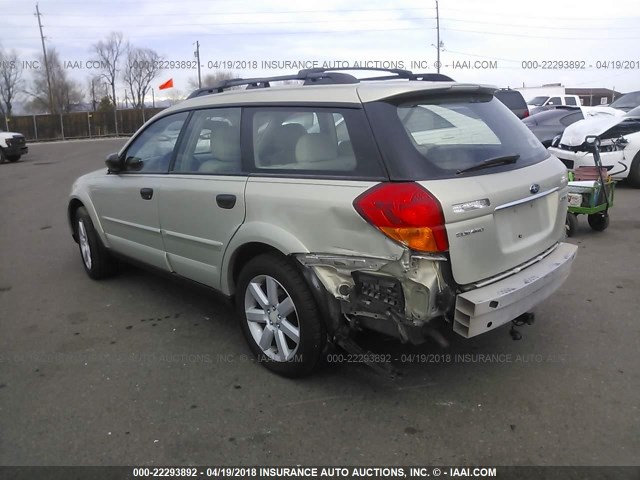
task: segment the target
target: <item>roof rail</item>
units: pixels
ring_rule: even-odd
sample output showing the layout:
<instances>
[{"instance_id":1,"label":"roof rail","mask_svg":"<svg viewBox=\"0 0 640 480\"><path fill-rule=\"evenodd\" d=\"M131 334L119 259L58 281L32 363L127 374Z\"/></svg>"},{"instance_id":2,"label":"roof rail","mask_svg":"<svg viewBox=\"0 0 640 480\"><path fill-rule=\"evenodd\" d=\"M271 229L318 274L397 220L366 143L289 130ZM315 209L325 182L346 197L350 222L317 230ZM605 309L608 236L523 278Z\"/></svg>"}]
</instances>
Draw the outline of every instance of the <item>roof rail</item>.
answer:
<instances>
[{"instance_id":1,"label":"roof rail","mask_svg":"<svg viewBox=\"0 0 640 480\"><path fill-rule=\"evenodd\" d=\"M453 81L449 76L435 73L413 73L409 70L397 69L373 68L346 67L348 68L315 68L300 70L297 74L269 77L261 77L244 79L238 78L223 80L211 86L200 88L192 92L187 98L188 99L210 94L221 93L226 90L238 86L246 86L246 89L266 88L270 87L272 82L298 80L303 81L303 85L334 84L351 84L358 83L362 80L387 80L400 79L430 81ZM358 79L352 75L340 72L345 71L381 71L395 74L392 76L382 76Z\"/></svg>"},{"instance_id":2,"label":"roof rail","mask_svg":"<svg viewBox=\"0 0 640 480\"><path fill-rule=\"evenodd\" d=\"M347 67L345 68L314 68L300 71L299 73L309 72L324 73L334 71L374 71L393 73L396 76L381 76L361 78L360 80L368 81L373 80L385 80L402 79L428 81L454 81L451 77L438 73L414 73L409 70L388 68L381 68L375 67L371 68L359 67Z\"/></svg>"},{"instance_id":3,"label":"roof rail","mask_svg":"<svg viewBox=\"0 0 640 480\"><path fill-rule=\"evenodd\" d=\"M455 82L452 78L446 75L438 73L416 73L412 75L411 81L412 80L431 81L438 82L436 81Z\"/></svg>"},{"instance_id":4,"label":"roof rail","mask_svg":"<svg viewBox=\"0 0 640 480\"><path fill-rule=\"evenodd\" d=\"M375 79L388 79L403 78L410 79L413 74L411 71L402 69L397 69L379 68L375 67L371 68L359 67L344 67L342 68L313 68L304 70L300 70L299 74L310 73L323 73L339 71L375 71L386 72L391 73L396 75L396 77L392 77L386 76L382 77L378 77ZM361 80L369 80L368 78Z\"/></svg>"},{"instance_id":5,"label":"roof rail","mask_svg":"<svg viewBox=\"0 0 640 480\"><path fill-rule=\"evenodd\" d=\"M246 85L246 89L265 88L269 88L271 82L295 80L303 81L304 85L317 84L348 84L359 83L358 79L351 75L337 72L321 72L302 70L297 74L269 77L262 77L245 79L239 78L223 80L211 86L198 89L191 93L187 98L188 99L204 95L223 92L223 91L233 87Z\"/></svg>"}]
</instances>

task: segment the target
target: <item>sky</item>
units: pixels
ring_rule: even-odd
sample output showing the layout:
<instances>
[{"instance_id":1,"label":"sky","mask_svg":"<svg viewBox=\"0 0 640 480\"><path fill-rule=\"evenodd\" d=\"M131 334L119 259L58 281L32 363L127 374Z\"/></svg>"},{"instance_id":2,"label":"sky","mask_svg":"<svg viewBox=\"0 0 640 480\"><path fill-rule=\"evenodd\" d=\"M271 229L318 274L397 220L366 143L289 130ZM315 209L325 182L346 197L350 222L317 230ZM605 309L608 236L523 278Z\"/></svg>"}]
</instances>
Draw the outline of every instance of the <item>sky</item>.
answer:
<instances>
[{"instance_id":1,"label":"sky","mask_svg":"<svg viewBox=\"0 0 640 480\"><path fill-rule=\"evenodd\" d=\"M57 49L61 59L69 63L68 74L85 86L90 75L97 73L85 63L95 58L90 46L114 31L121 31L132 45L154 49L168 61L193 62L196 40L200 43L200 61L203 76L217 69L231 71L239 77L291 74L295 69L281 69L285 61L313 62L352 66L356 62L380 62L417 71L435 71L437 34L435 0L374 0L348 2L333 0L318 2L223 0L39 0L46 45ZM506 87L538 86L547 83L560 83L569 87L606 87L622 92L640 90L640 2L636 0L582 1L537 0L533 2L506 0L439 0L442 71L457 81L490 84ZM34 61L42 51L34 2L23 0L0 0L0 43L6 49L15 49L21 61ZM198 78L196 68L165 68L154 81L156 99L190 93L189 80ZM158 91L157 86L172 77L175 89Z\"/></svg>"}]
</instances>

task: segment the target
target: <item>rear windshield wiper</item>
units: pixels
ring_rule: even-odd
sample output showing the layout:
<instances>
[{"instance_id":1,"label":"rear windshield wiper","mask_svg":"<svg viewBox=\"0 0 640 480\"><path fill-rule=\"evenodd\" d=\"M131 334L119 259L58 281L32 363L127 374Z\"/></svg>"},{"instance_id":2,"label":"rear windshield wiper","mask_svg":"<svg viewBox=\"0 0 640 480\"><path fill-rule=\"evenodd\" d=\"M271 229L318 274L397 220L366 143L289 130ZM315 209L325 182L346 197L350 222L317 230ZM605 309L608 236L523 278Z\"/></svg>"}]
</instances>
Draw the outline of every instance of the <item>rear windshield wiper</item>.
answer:
<instances>
[{"instance_id":1,"label":"rear windshield wiper","mask_svg":"<svg viewBox=\"0 0 640 480\"><path fill-rule=\"evenodd\" d=\"M497 157L485 160L479 164L463 169L459 170L455 173L460 174L472 171L480 170L482 169L500 165L512 164L516 162L521 156L517 154L513 155Z\"/></svg>"}]
</instances>

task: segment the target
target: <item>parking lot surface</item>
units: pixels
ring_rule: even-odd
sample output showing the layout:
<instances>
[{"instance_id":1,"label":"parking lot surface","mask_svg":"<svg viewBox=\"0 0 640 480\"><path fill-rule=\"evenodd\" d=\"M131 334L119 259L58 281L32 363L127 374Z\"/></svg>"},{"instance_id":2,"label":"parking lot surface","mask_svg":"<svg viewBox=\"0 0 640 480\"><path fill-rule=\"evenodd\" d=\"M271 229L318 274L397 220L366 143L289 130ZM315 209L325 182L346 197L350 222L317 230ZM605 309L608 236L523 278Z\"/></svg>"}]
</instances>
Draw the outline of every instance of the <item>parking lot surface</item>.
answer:
<instances>
[{"instance_id":1,"label":"parking lot surface","mask_svg":"<svg viewBox=\"0 0 640 480\"><path fill-rule=\"evenodd\" d=\"M79 175L103 167L106 154L119 150L124 138L31 145L29 154L16 164L0 164L0 465L167 465L171 464L288 465L480 464L489 465L640 465L640 348L640 296L640 191L620 186L608 231L592 233L583 217L573 242L580 246L573 273L561 290L536 310L536 324L520 328L524 339L513 342L507 326L469 340L450 335L452 346L445 350L432 343L412 347L374 335L363 336L362 342L376 353L389 353L405 375L396 381L378 375L358 363L330 363L314 376L296 381L275 376L252 360L230 306L206 289L131 267L110 280L99 282L88 279L66 221L66 199L73 180Z\"/></svg>"}]
</instances>

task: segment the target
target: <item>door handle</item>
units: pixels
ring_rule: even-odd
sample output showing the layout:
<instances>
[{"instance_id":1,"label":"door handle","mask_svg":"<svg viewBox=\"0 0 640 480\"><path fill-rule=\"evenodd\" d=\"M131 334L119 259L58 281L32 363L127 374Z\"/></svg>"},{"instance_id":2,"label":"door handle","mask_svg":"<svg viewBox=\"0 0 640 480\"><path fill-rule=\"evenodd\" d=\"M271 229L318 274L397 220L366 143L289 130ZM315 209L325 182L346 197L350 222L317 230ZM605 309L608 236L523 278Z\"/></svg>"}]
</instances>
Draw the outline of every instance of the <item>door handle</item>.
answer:
<instances>
[{"instance_id":1,"label":"door handle","mask_svg":"<svg viewBox=\"0 0 640 480\"><path fill-rule=\"evenodd\" d=\"M226 209L230 209L234 207L236 202L236 196L231 194L220 194L216 196L216 201L219 207Z\"/></svg>"},{"instance_id":2,"label":"door handle","mask_svg":"<svg viewBox=\"0 0 640 480\"><path fill-rule=\"evenodd\" d=\"M143 188L140 190L140 194L143 199L148 200L152 199L153 195L153 189L151 188Z\"/></svg>"}]
</instances>

